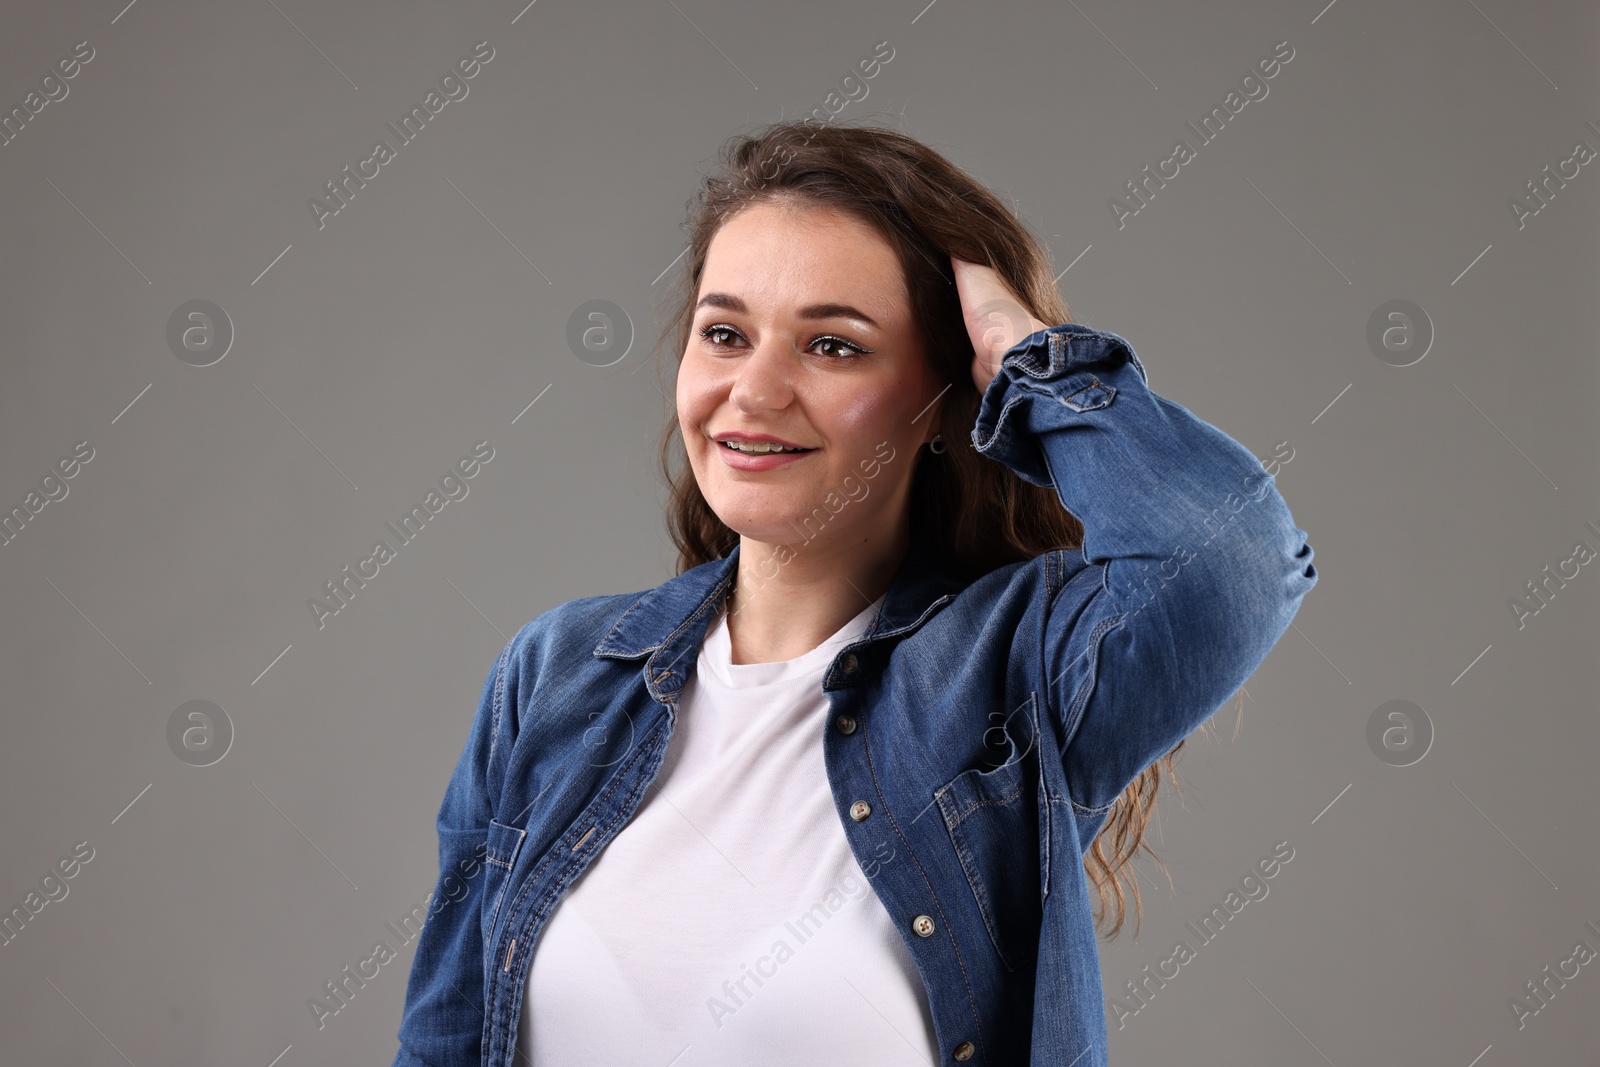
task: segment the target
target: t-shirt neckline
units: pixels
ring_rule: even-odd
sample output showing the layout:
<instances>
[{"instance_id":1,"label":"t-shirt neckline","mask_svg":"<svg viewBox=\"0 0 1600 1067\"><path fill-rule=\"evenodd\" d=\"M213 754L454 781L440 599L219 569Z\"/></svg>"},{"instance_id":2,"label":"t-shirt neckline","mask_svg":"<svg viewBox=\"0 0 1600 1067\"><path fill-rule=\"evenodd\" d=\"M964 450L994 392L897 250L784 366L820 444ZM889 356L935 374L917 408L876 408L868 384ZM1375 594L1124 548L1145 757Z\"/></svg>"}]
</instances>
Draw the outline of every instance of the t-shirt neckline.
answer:
<instances>
[{"instance_id":1,"label":"t-shirt neckline","mask_svg":"<svg viewBox=\"0 0 1600 1067\"><path fill-rule=\"evenodd\" d=\"M748 664L731 664L731 636L728 629L726 601L719 610L718 617L704 640L698 663L727 689L747 689L776 684L808 675L821 675L840 647L853 641L866 631L877 611L886 598L886 594L865 608L815 648L790 660Z\"/></svg>"}]
</instances>

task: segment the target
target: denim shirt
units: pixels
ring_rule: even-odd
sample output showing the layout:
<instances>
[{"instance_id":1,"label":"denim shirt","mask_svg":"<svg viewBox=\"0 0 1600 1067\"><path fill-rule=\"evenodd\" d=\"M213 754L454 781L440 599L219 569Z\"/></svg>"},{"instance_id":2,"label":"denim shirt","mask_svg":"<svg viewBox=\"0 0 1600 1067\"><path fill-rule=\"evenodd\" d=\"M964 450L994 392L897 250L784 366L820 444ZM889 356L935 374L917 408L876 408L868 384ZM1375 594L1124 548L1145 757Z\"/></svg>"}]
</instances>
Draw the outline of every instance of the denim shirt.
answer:
<instances>
[{"instance_id":1,"label":"denim shirt","mask_svg":"<svg viewBox=\"0 0 1600 1067\"><path fill-rule=\"evenodd\" d=\"M965 585L948 577L917 531L872 625L833 658L821 682L831 707L822 750L829 784L850 848L915 960L931 1008L940 1064L1088 1067L1107 1064L1103 995L1084 854L1124 788L1235 695L1278 640L1317 578L1312 551L1263 464L1236 440L1148 388L1145 368L1123 337L1071 323L1037 331L1010 349L982 397L972 441L979 452L1056 495L1085 526L1084 545L1001 567ZM526 623L503 649L485 681L470 733L436 816L441 871L409 976L394 1067L511 1067L532 951L565 890L627 824L662 766L685 683L737 568L738 548L645 592L573 599ZM849 1062L850 1034L839 1034L840 1062Z\"/></svg>"}]
</instances>

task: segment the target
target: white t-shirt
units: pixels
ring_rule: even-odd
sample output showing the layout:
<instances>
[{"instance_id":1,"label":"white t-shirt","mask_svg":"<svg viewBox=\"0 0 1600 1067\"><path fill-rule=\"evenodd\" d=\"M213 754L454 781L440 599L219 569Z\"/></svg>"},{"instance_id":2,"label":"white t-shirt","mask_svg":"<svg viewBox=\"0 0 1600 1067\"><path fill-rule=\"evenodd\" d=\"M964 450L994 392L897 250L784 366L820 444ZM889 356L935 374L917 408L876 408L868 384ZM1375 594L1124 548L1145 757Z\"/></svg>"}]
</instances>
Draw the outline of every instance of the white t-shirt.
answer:
<instances>
[{"instance_id":1,"label":"white t-shirt","mask_svg":"<svg viewBox=\"0 0 1600 1067\"><path fill-rule=\"evenodd\" d=\"M547 1067L737 1067L858 1063L894 1067L939 1063L926 993L912 958L848 845L831 793L821 752L831 710L820 680L841 647L866 631L882 598L809 653L784 662L732 664L725 612L711 628L680 699L679 714L660 775L634 817L570 887L535 945L518 1035L519 1066ZM870 862L907 862L885 833Z\"/></svg>"}]
</instances>

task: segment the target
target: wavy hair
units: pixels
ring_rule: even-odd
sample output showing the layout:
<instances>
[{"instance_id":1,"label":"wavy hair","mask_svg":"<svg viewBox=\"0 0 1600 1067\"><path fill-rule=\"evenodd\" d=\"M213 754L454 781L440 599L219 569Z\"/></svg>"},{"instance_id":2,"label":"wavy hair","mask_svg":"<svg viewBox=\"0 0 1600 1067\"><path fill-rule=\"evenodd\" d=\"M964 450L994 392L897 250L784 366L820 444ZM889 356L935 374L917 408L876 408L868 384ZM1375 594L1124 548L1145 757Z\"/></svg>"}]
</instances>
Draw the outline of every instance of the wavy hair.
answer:
<instances>
[{"instance_id":1,"label":"wavy hair","mask_svg":"<svg viewBox=\"0 0 1600 1067\"><path fill-rule=\"evenodd\" d=\"M970 371L974 356L954 280L950 256L993 268L1037 319L1056 325L1072 321L1046 254L1020 221L995 195L926 145L903 133L875 125L822 124L809 118L777 123L729 139L722 148L719 167L706 177L688 204L688 251L655 348L682 355L687 347L700 282L711 240L724 223L748 206L767 201L843 212L872 226L894 248L904 276L914 322L933 373L952 383L939 410L940 430L948 447L937 463L918 462L911 478L910 519L920 533L933 537L937 555L951 574L966 583L1001 566L1083 544L1083 524L1062 506L1054 489L1027 483L1004 465L978 454L969 439L981 398ZM1127 914L1126 880L1137 916L1142 911L1137 877L1126 869L1141 848L1166 869L1144 838L1163 774L1179 789L1173 761L1186 739L1142 772L1119 797L1084 857L1086 874L1097 892L1096 926L1115 913L1107 937L1115 937ZM660 441L660 468L668 486L667 526L677 550L678 573L728 555L740 538L709 507L688 464L675 411L669 414Z\"/></svg>"}]
</instances>

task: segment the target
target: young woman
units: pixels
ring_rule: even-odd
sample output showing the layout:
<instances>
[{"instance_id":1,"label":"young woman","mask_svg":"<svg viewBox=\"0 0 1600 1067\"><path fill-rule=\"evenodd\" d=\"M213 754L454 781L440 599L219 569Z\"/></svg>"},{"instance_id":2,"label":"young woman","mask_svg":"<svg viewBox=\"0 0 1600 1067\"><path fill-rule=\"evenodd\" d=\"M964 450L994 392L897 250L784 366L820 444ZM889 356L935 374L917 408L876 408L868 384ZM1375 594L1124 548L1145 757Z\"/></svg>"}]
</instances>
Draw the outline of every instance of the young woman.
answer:
<instances>
[{"instance_id":1,"label":"young woman","mask_svg":"<svg viewBox=\"0 0 1600 1067\"><path fill-rule=\"evenodd\" d=\"M1145 367L1121 336L1072 324L1041 249L999 200L928 147L891 130L784 123L733 141L694 205L681 299L666 332L678 356L675 417L662 441L679 575L648 591L574 599L524 625L495 661L437 819L442 873L408 984L396 1067L487 1065L1010 1064L1086 1067L1107 1062L1095 924L1123 908L1122 867L1140 843L1160 776L1185 738L1237 692L1282 634L1317 577L1310 548L1262 463L1234 439L1149 389ZM674 435L688 460L673 472Z\"/></svg>"}]
</instances>

